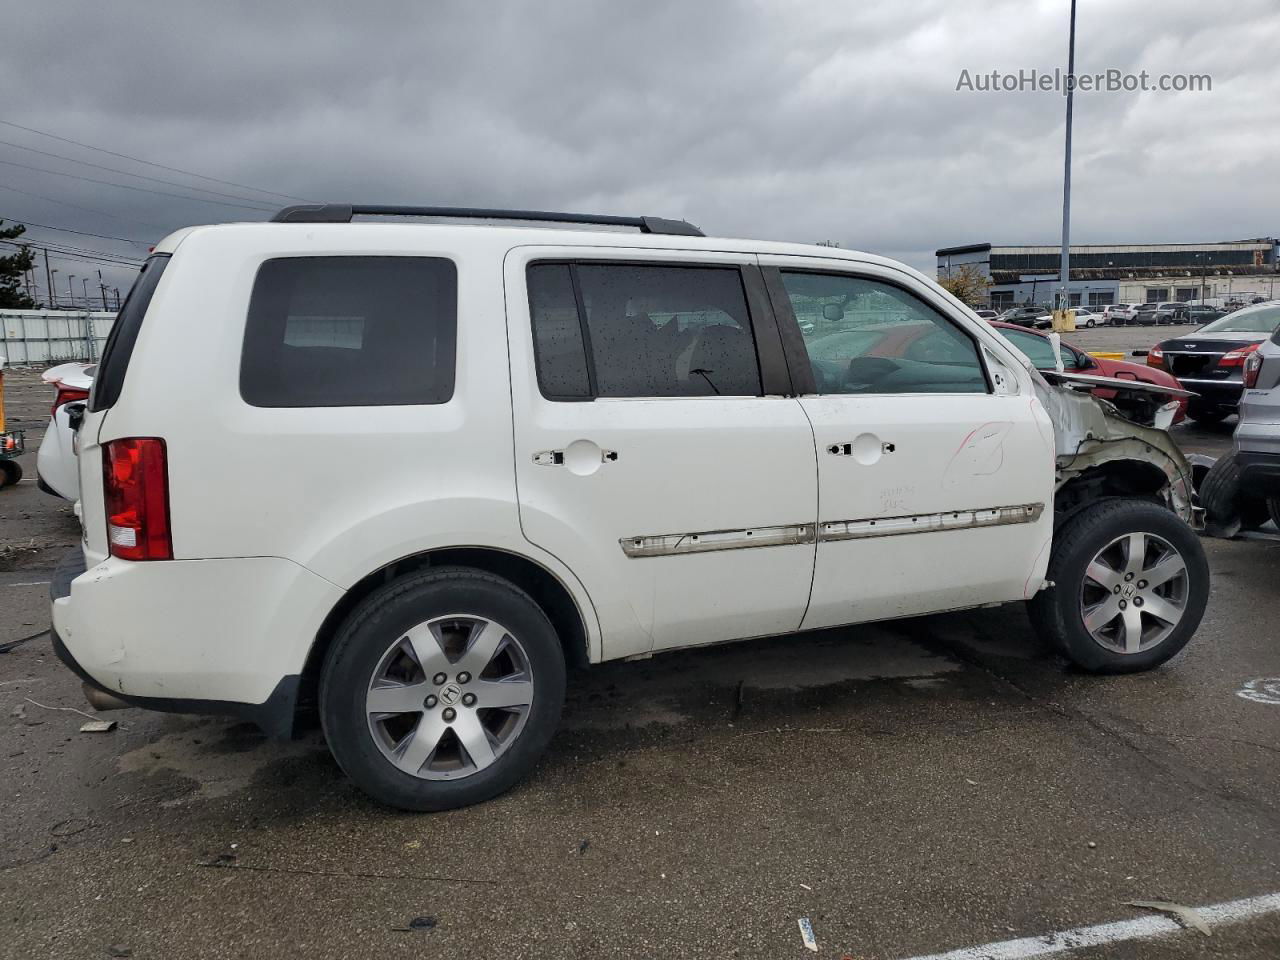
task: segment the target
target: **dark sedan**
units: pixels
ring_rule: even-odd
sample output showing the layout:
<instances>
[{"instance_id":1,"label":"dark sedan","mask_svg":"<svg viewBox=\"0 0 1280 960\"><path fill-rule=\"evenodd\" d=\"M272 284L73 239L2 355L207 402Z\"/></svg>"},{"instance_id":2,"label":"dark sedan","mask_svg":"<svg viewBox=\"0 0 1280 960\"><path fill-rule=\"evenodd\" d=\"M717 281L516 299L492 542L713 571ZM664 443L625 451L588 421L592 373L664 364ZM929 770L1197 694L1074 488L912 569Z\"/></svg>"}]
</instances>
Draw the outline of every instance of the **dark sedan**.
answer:
<instances>
[{"instance_id":1,"label":"dark sedan","mask_svg":"<svg viewBox=\"0 0 1280 960\"><path fill-rule=\"evenodd\" d=\"M1280 302L1273 301L1241 309L1204 326L1190 334L1161 342L1149 352L1147 364L1171 372L1186 388L1199 394L1189 405L1188 415L1193 419L1207 423L1219 422L1236 411L1243 389L1243 373L1247 357L1280 328Z\"/></svg>"}]
</instances>

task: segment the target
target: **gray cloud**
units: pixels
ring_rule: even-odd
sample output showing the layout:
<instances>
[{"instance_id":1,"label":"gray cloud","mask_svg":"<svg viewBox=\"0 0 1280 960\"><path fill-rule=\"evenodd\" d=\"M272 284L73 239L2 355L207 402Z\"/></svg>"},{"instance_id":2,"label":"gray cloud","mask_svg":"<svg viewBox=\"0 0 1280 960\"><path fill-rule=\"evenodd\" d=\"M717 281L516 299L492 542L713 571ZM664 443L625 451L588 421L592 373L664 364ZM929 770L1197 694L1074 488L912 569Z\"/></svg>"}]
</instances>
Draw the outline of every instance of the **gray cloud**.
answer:
<instances>
[{"instance_id":1,"label":"gray cloud","mask_svg":"<svg viewBox=\"0 0 1280 960\"><path fill-rule=\"evenodd\" d=\"M1063 98L1055 93L979 94L954 90L960 71L1052 69L1065 62L1067 0L921 0L907 5L830 0L727 2L386 3L355 5L314 1L288 4L0 3L12 37L0 66L5 119L169 165L310 199L518 206L685 216L714 233L807 241L830 239L930 268L935 246L978 240L1053 242L1060 228ZM1280 14L1272 0L1238 0L1227 15L1196 0L1172 0L1156 8L1137 0L1081 0L1077 69L1211 73L1212 93L1077 94L1074 237L1079 242L1236 238L1274 233L1278 199L1273 159L1279 154ZM129 192L0 165L0 183L113 215L103 216L0 190L0 215L107 234L154 239L180 224L260 217L260 212ZM142 167L1 126L0 139L257 199L266 207L287 201ZM175 188L135 181L0 146L0 159L164 190Z\"/></svg>"}]
</instances>

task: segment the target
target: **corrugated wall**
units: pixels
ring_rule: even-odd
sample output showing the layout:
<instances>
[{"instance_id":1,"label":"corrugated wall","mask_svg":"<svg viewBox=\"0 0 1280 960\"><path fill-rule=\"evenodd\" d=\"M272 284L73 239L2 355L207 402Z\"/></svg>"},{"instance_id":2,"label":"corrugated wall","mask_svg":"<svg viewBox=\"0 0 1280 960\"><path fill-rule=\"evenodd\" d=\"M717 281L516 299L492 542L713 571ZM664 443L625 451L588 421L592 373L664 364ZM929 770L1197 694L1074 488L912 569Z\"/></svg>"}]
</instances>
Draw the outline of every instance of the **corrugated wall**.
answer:
<instances>
[{"instance_id":1,"label":"corrugated wall","mask_svg":"<svg viewBox=\"0 0 1280 960\"><path fill-rule=\"evenodd\" d=\"M5 357L7 366L41 366L76 360L90 361L100 359L103 345L116 316L114 312L50 310L23 311L17 310L0 310L0 355Z\"/></svg>"}]
</instances>

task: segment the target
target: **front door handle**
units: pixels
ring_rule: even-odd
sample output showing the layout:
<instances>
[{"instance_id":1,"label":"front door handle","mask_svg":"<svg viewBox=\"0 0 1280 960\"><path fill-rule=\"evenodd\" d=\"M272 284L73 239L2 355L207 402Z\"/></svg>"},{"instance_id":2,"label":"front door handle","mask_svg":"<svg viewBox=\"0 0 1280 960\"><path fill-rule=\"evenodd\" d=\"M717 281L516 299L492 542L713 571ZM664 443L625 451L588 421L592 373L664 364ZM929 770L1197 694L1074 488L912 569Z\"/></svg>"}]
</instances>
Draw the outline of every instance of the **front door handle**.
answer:
<instances>
[{"instance_id":1,"label":"front door handle","mask_svg":"<svg viewBox=\"0 0 1280 960\"><path fill-rule=\"evenodd\" d=\"M854 452L854 443L850 442L831 444L826 448L827 454L838 456L852 456ZM880 453L887 454L893 453L896 449L896 445L891 442L881 442L880 447Z\"/></svg>"}]
</instances>

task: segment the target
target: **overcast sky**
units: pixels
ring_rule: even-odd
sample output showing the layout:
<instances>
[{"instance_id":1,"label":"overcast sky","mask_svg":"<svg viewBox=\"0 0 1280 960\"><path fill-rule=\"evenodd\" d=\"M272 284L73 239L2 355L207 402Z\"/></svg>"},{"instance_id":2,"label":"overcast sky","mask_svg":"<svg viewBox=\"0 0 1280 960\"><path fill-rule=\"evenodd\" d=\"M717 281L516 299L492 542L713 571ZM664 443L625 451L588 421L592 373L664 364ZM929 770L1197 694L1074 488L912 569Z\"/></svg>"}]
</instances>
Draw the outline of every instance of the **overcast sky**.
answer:
<instances>
[{"instance_id":1,"label":"overcast sky","mask_svg":"<svg viewBox=\"0 0 1280 960\"><path fill-rule=\"evenodd\" d=\"M902 259L932 273L934 248L968 242L1056 242L1060 232L1064 98L1055 92L984 93L955 90L961 75L1065 67L1069 0L915 0L884 4L849 0L692 0L508 2L106 4L0 0L6 37L0 62L1 120L243 186L233 187L114 157L0 123L0 217L152 242L179 225L269 216L221 201L273 208L291 201L269 191L309 200L521 207L685 217L709 233L802 241L830 240ZM1076 70L1211 74L1211 92L1076 94L1073 239L1078 242L1233 240L1280 232L1280 7L1274 1L1080 0ZM138 255L145 246L32 228L32 237ZM206 203L58 177L52 171L220 201ZM137 179L20 149L14 144L184 185ZM99 264L63 262L61 277ZM123 291L127 273L107 267Z\"/></svg>"}]
</instances>

